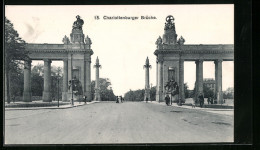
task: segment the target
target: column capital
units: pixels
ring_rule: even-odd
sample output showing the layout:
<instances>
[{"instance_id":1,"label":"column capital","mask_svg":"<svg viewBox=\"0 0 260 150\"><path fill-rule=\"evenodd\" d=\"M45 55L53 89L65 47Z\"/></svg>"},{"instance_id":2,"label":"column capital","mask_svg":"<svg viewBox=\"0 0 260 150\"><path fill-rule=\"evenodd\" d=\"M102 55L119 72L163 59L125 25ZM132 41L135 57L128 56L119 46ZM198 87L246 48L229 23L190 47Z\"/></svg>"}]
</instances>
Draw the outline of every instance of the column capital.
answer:
<instances>
[{"instance_id":1,"label":"column capital","mask_svg":"<svg viewBox=\"0 0 260 150\"><path fill-rule=\"evenodd\" d=\"M165 60L162 58L158 58L158 56L156 62L159 63L157 62L161 63Z\"/></svg>"},{"instance_id":2,"label":"column capital","mask_svg":"<svg viewBox=\"0 0 260 150\"><path fill-rule=\"evenodd\" d=\"M180 58L179 60L180 62L184 62L184 59Z\"/></svg>"},{"instance_id":3,"label":"column capital","mask_svg":"<svg viewBox=\"0 0 260 150\"><path fill-rule=\"evenodd\" d=\"M29 60L25 60L24 63L24 69L30 69L31 67L31 62L33 61Z\"/></svg>"},{"instance_id":4,"label":"column capital","mask_svg":"<svg viewBox=\"0 0 260 150\"><path fill-rule=\"evenodd\" d=\"M91 63L91 60L83 60L86 62Z\"/></svg>"},{"instance_id":5,"label":"column capital","mask_svg":"<svg viewBox=\"0 0 260 150\"><path fill-rule=\"evenodd\" d=\"M199 59L195 61L195 64L199 63L203 63L203 60L201 59Z\"/></svg>"},{"instance_id":6,"label":"column capital","mask_svg":"<svg viewBox=\"0 0 260 150\"><path fill-rule=\"evenodd\" d=\"M221 59L216 59L218 60L214 60L215 65L217 63L222 63L224 61Z\"/></svg>"},{"instance_id":7,"label":"column capital","mask_svg":"<svg viewBox=\"0 0 260 150\"><path fill-rule=\"evenodd\" d=\"M26 59L28 60L24 60L24 62L29 63L33 62L32 61L31 59Z\"/></svg>"},{"instance_id":8,"label":"column capital","mask_svg":"<svg viewBox=\"0 0 260 150\"><path fill-rule=\"evenodd\" d=\"M63 58L63 61L68 61L68 58Z\"/></svg>"},{"instance_id":9,"label":"column capital","mask_svg":"<svg viewBox=\"0 0 260 150\"><path fill-rule=\"evenodd\" d=\"M43 59L45 63L46 62L50 63L53 62L49 59Z\"/></svg>"}]
</instances>

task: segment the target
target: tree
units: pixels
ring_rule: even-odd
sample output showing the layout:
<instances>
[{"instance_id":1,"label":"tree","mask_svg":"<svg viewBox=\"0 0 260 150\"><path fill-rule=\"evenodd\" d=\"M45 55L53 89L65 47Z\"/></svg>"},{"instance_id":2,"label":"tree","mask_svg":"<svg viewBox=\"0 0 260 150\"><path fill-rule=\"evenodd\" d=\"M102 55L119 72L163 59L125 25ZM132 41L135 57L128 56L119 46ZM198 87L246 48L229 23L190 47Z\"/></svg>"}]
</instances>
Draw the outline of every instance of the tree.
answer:
<instances>
[{"instance_id":1,"label":"tree","mask_svg":"<svg viewBox=\"0 0 260 150\"><path fill-rule=\"evenodd\" d=\"M61 77L62 73L62 69L64 68L60 67L52 66L51 69L51 94L52 98L61 99L62 95L62 94L60 94L61 93L62 93L62 84L63 86L62 82L63 78ZM76 95L80 95L84 92L82 92L82 87L81 83L77 80L78 81L75 81L74 85L77 85L75 90L75 87L73 90L78 92L74 94ZM59 90L59 97L58 96L58 92Z\"/></svg>"},{"instance_id":2,"label":"tree","mask_svg":"<svg viewBox=\"0 0 260 150\"><path fill-rule=\"evenodd\" d=\"M112 89L111 85L112 85L110 80L107 78L100 78L99 80L100 92L100 96L102 101L113 101L115 100L115 96ZM95 88L95 81L92 81L91 84L91 92L92 98L94 98Z\"/></svg>"},{"instance_id":3,"label":"tree","mask_svg":"<svg viewBox=\"0 0 260 150\"><path fill-rule=\"evenodd\" d=\"M10 80L11 74L12 74L16 72L21 68L21 64L22 64L21 60L29 61L28 52L24 50L26 45L25 41L20 38L18 33L14 28L12 23L5 17L5 41L4 45L5 51L5 88L6 99L9 104L10 102Z\"/></svg>"},{"instance_id":4,"label":"tree","mask_svg":"<svg viewBox=\"0 0 260 150\"><path fill-rule=\"evenodd\" d=\"M226 99L233 99L234 97L233 93L234 95L234 88L230 87L225 91L223 93L223 98Z\"/></svg>"},{"instance_id":5,"label":"tree","mask_svg":"<svg viewBox=\"0 0 260 150\"><path fill-rule=\"evenodd\" d=\"M204 84L203 83L203 88L204 98L213 97L214 95L214 91L212 90Z\"/></svg>"},{"instance_id":6,"label":"tree","mask_svg":"<svg viewBox=\"0 0 260 150\"><path fill-rule=\"evenodd\" d=\"M32 95L35 96L42 96L42 94L44 86L44 81L43 77L44 71L43 73L44 69L44 66L42 64L38 64L34 66L33 67L31 71L31 81L33 84L31 85Z\"/></svg>"},{"instance_id":7,"label":"tree","mask_svg":"<svg viewBox=\"0 0 260 150\"><path fill-rule=\"evenodd\" d=\"M150 92L150 99L152 100L156 100L156 86L152 86L154 87L151 87Z\"/></svg>"},{"instance_id":8,"label":"tree","mask_svg":"<svg viewBox=\"0 0 260 150\"><path fill-rule=\"evenodd\" d=\"M10 87L10 95L15 97L18 96L22 96L23 94L23 87L24 77L23 70L21 68L17 68L17 70L15 70L9 73L9 75L12 80L10 80L9 89Z\"/></svg>"},{"instance_id":9,"label":"tree","mask_svg":"<svg viewBox=\"0 0 260 150\"><path fill-rule=\"evenodd\" d=\"M133 91L130 89L126 94L125 92L124 98L125 96L125 100L130 101L143 101L144 99L145 90L144 89L140 89Z\"/></svg>"},{"instance_id":10,"label":"tree","mask_svg":"<svg viewBox=\"0 0 260 150\"><path fill-rule=\"evenodd\" d=\"M185 98L189 98L190 96L188 88L189 88L187 84L188 83L184 83L184 90Z\"/></svg>"}]
</instances>

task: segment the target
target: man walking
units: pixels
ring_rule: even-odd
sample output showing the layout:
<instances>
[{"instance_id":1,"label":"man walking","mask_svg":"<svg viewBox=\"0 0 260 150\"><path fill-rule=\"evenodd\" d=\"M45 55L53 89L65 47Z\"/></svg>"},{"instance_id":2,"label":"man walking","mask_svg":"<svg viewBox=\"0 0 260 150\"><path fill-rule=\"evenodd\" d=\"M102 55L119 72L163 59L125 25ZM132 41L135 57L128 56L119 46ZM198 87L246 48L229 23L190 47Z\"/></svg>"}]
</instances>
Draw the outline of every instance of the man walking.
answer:
<instances>
[{"instance_id":1,"label":"man walking","mask_svg":"<svg viewBox=\"0 0 260 150\"><path fill-rule=\"evenodd\" d=\"M117 95L116 98L116 103L119 103L119 99Z\"/></svg>"},{"instance_id":2,"label":"man walking","mask_svg":"<svg viewBox=\"0 0 260 150\"><path fill-rule=\"evenodd\" d=\"M201 109L204 103L204 97L202 93L200 93L198 97L200 104Z\"/></svg>"},{"instance_id":3,"label":"man walking","mask_svg":"<svg viewBox=\"0 0 260 150\"><path fill-rule=\"evenodd\" d=\"M167 107L168 106L169 106L170 99L169 95L166 95L165 99Z\"/></svg>"}]
</instances>

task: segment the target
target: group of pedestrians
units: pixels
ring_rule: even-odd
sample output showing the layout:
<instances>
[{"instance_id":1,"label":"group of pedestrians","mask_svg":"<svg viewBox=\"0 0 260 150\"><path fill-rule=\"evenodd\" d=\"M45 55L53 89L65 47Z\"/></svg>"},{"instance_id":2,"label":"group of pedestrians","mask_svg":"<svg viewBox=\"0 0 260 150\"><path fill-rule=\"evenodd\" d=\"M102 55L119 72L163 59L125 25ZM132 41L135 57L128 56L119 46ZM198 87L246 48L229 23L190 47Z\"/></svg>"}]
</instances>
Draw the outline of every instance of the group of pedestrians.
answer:
<instances>
[{"instance_id":1,"label":"group of pedestrians","mask_svg":"<svg viewBox=\"0 0 260 150\"><path fill-rule=\"evenodd\" d=\"M122 104L124 100L125 99L121 96L116 96L116 103L119 103L121 101Z\"/></svg>"}]
</instances>

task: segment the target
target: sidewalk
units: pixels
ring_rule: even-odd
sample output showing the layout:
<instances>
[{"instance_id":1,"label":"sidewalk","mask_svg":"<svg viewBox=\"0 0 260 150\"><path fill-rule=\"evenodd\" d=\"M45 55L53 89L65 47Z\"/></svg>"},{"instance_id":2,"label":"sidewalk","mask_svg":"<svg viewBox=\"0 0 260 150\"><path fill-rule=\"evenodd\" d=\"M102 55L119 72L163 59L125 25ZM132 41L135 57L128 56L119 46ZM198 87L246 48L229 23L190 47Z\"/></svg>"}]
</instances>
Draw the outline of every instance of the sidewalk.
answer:
<instances>
[{"instance_id":1,"label":"sidewalk","mask_svg":"<svg viewBox=\"0 0 260 150\"><path fill-rule=\"evenodd\" d=\"M217 114L226 115L233 116L234 114L234 109L227 109L211 108L203 108L197 107L193 108L190 106L184 105L180 106L175 103L172 103L172 106L186 109L192 109L197 110L204 111ZM154 101L147 101L150 103L162 105L165 105L166 106L165 102L159 102L161 103Z\"/></svg>"},{"instance_id":2,"label":"sidewalk","mask_svg":"<svg viewBox=\"0 0 260 150\"><path fill-rule=\"evenodd\" d=\"M91 102L86 102L86 104L83 102L74 102L74 106L73 106L70 104L69 103L65 105L61 105L58 107L57 105L55 106L39 107L21 107L9 108L5 108L5 110L31 110L46 109L64 109L76 107L86 105L96 103L100 101L93 101Z\"/></svg>"}]
</instances>

